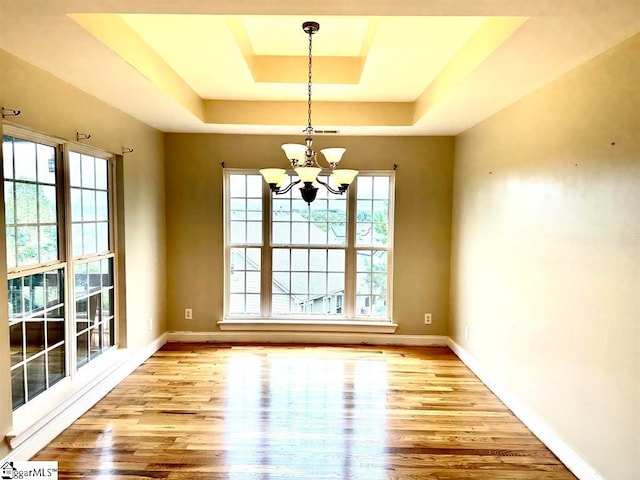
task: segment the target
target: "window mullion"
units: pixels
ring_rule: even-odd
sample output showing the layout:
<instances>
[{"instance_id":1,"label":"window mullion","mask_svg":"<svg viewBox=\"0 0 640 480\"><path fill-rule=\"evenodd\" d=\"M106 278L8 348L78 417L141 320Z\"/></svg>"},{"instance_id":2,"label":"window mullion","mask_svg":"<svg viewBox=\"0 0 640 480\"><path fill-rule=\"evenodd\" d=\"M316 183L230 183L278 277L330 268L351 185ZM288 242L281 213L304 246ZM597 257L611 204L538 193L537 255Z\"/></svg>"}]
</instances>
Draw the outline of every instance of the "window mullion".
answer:
<instances>
[{"instance_id":1,"label":"window mullion","mask_svg":"<svg viewBox=\"0 0 640 480\"><path fill-rule=\"evenodd\" d=\"M74 277L74 265L72 259L72 244L71 237L72 233L71 210L70 172L69 161L69 150L66 145L60 145L62 165L60 176L61 186L58 198L62 200L60 211L58 217L61 231L60 233L61 243L60 250L62 259L66 261L65 280L65 314L66 352L65 358L66 370L71 378L75 376L77 371L76 358L75 324Z\"/></svg>"},{"instance_id":2,"label":"window mullion","mask_svg":"<svg viewBox=\"0 0 640 480\"><path fill-rule=\"evenodd\" d=\"M265 181L263 182L262 189L262 195L263 215L262 219L263 227L263 231L261 257L261 317L266 318L272 316L271 300L272 298L272 247L271 236L272 196L269 188Z\"/></svg>"},{"instance_id":3,"label":"window mullion","mask_svg":"<svg viewBox=\"0 0 640 480\"><path fill-rule=\"evenodd\" d=\"M352 319L355 315L355 283L356 285L355 270L356 254L355 250L356 228L356 183L355 181L347 191L347 237L345 257L345 293L343 301L344 305L345 317Z\"/></svg>"}]
</instances>

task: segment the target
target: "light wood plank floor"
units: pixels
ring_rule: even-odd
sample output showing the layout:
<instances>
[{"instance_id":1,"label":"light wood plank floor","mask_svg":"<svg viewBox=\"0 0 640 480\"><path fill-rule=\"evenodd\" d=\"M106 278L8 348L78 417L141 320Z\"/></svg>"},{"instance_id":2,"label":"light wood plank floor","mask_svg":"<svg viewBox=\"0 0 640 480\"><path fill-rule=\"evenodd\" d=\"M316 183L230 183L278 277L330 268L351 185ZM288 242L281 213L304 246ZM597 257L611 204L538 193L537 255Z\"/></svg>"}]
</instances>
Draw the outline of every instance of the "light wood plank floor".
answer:
<instances>
[{"instance_id":1,"label":"light wood plank floor","mask_svg":"<svg viewBox=\"0 0 640 480\"><path fill-rule=\"evenodd\" d=\"M175 480L226 479L358 479L371 480L394 479L558 480L575 478L447 348L287 346L222 346L169 343L33 458L37 460L58 460L61 479L164 479Z\"/></svg>"}]
</instances>

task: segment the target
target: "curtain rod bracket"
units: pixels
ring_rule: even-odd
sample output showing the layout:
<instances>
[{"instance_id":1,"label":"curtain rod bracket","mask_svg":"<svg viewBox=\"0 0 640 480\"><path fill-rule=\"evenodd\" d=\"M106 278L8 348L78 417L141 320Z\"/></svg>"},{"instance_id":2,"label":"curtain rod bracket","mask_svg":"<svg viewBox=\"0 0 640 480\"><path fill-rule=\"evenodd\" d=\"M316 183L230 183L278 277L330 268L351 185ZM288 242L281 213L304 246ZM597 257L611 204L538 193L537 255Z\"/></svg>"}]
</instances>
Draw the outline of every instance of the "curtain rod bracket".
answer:
<instances>
[{"instance_id":1,"label":"curtain rod bracket","mask_svg":"<svg viewBox=\"0 0 640 480\"><path fill-rule=\"evenodd\" d=\"M133 153L134 149L129 147L122 147L122 152L123 156L124 154Z\"/></svg>"},{"instance_id":2,"label":"curtain rod bracket","mask_svg":"<svg viewBox=\"0 0 640 480\"><path fill-rule=\"evenodd\" d=\"M1 107L2 113L2 118L4 118L10 116L16 116L20 115L21 111L16 109L4 107Z\"/></svg>"},{"instance_id":3,"label":"curtain rod bracket","mask_svg":"<svg viewBox=\"0 0 640 480\"><path fill-rule=\"evenodd\" d=\"M77 132L76 133L76 140L79 141L83 140L87 140L91 138L91 136L92 135L83 133Z\"/></svg>"}]
</instances>

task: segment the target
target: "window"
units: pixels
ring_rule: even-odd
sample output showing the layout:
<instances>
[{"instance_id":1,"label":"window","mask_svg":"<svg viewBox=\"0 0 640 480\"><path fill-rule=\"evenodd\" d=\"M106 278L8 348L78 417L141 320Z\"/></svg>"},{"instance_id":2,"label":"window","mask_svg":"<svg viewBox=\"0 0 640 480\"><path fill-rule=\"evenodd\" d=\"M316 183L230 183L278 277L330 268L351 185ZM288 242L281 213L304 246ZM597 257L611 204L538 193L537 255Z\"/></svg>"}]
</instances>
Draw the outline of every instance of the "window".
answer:
<instances>
[{"instance_id":1,"label":"window","mask_svg":"<svg viewBox=\"0 0 640 480\"><path fill-rule=\"evenodd\" d=\"M11 127L6 127L2 145L5 205L5 219L8 277L8 308L13 409L21 407L115 344L114 325L114 257L111 224L111 163L109 159L73 152L63 156L63 143ZM68 165L70 186L64 185L64 165ZM65 205L69 205L70 219L65 216ZM65 298L72 300L72 305L67 305ZM68 346L75 340L74 349Z\"/></svg>"},{"instance_id":2,"label":"window","mask_svg":"<svg viewBox=\"0 0 640 480\"><path fill-rule=\"evenodd\" d=\"M72 240L72 248L74 280L76 359L77 366L81 367L114 345L114 305L113 256L110 239L109 165L106 159L71 151L69 157Z\"/></svg>"},{"instance_id":3,"label":"window","mask_svg":"<svg viewBox=\"0 0 640 480\"><path fill-rule=\"evenodd\" d=\"M46 390L66 376L65 360L66 345L64 320L65 316L63 269L57 269L51 271L9 279L8 291L11 371L13 408L17 408Z\"/></svg>"},{"instance_id":4,"label":"window","mask_svg":"<svg viewBox=\"0 0 640 480\"><path fill-rule=\"evenodd\" d=\"M227 279L225 318L299 318L325 320L390 320L389 299L393 181L393 172L362 172L347 195L334 195L321 188L315 201L309 204L302 200L296 188L284 195L272 195L257 172L227 170L225 183L226 219L225 224Z\"/></svg>"},{"instance_id":5,"label":"window","mask_svg":"<svg viewBox=\"0 0 640 480\"><path fill-rule=\"evenodd\" d=\"M360 314L372 317L387 317L388 254L389 250L389 202L390 178L386 176L359 176L357 178L356 203L356 309Z\"/></svg>"},{"instance_id":6,"label":"window","mask_svg":"<svg viewBox=\"0 0 640 480\"><path fill-rule=\"evenodd\" d=\"M262 177L258 175L234 175L229 178L230 185L228 202L229 206L228 237L228 244L232 245L229 252L230 274L230 293L229 310L230 314L249 315L256 315L261 313L261 287L262 225Z\"/></svg>"},{"instance_id":7,"label":"window","mask_svg":"<svg viewBox=\"0 0 640 480\"><path fill-rule=\"evenodd\" d=\"M58 197L58 151L55 146L3 135L3 157L6 237L8 278L8 308L13 409L17 408L34 398L66 376L65 359L66 345L64 323L65 312L64 293L64 268L45 269L43 265L60 263Z\"/></svg>"},{"instance_id":8,"label":"window","mask_svg":"<svg viewBox=\"0 0 640 480\"><path fill-rule=\"evenodd\" d=\"M56 160L56 149L52 146L24 140L4 135L3 140L6 233L7 245L7 265L9 269L54 261L59 259L58 235Z\"/></svg>"}]
</instances>

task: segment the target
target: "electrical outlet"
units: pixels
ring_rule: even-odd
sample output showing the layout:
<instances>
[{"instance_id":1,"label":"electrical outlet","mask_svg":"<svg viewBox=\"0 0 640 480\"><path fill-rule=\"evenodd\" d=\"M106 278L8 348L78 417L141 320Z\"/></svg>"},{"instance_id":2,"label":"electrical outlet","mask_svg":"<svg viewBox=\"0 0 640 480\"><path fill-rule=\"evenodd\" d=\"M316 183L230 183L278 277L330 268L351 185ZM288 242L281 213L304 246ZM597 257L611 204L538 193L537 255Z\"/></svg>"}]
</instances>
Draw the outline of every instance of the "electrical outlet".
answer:
<instances>
[{"instance_id":1,"label":"electrical outlet","mask_svg":"<svg viewBox=\"0 0 640 480\"><path fill-rule=\"evenodd\" d=\"M470 339L470 329L468 325L466 326L465 327L465 339L468 340Z\"/></svg>"},{"instance_id":2,"label":"electrical outlet","mask_svg":"<svg viewBox=\"0 0 640 480\"><path fill-rule=\"evenodd\" d=\"M186 308L185 311L185 319L190 320L193 318L192 313L192 309L190 308Z\"/></svg>"},{"instance_id":3,"label":"electrical outlet","mask_svg":"<svg viewBox=\"0 0 640 480\"><path fill-rule=\"evenodd\" d=\"M432 314L430 313L425 313L424 316L424 324L431 325L432 323Z\"/></svg>"},{"instance_id":4,"label":"electrical outlet","mask_svg":"<svg viewBox=\"0 0 640 480\"><path fill-rule=\"evenodd\" d=\"M148 328L149 331L151 331L153 327L153 318L151 317L149 317Z\"/></svg>"}]
</instances>

